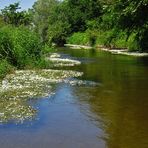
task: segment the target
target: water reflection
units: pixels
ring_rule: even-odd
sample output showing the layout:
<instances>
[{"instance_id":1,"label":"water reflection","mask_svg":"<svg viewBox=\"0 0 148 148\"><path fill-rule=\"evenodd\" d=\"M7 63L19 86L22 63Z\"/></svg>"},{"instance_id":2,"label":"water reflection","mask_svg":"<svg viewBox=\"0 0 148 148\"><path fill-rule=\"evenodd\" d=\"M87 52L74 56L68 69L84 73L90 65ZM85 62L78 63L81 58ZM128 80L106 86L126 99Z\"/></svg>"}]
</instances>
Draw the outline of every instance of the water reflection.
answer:
<instances>
[{"instance_id":1,"label":"water reflection","mask_svg":"<svg viewBox=\"0 0 148 148\"><path fill-rule=\"evenodd\" d=\"M147 115L148 111L148 67L147 59L126 56L112 55L110 53L91 51L93 50L74 50L60 49L56 52L61 53L63 58L72 56L74 60L80 60L82 64L71 67L64 66L63 69L73 70L79 71L85 74L79 77L80 80L86 80L84 85L70 85L70 83L63 83L65 82L58 83L55 88L55 94L50 98L46 98L39 101L37 100L31 104L39 109L38 120L32 121L32 125L25 124L16 126L7 125L0 129L0 143L3 148L13 147L18 148L32 147L41 148L41 147L48 148L48 147L55 148L59 147L62 148L136 148L148 148L148 119ZM95 82L100 85L87 85L89 82ZM76 81L73 78L70 82Z\"/></svg>"},{"instance_id":2,"label":"water reflection","mask_svg":"<svg viewBox=\"0 0 148 148\"><path fill-rule=\"evenodd\" d=\"M81 105L81 111L85 114L100 128L104 130L105 134L104 139L108 148L148 148L148 119L147 115L148 111L148 94L147 90L148 86L148 69L143 63L139 63L139 59L131 57L121 56L114 56L109 54L104 56L104 52L98 56L98 61L92 64L86 64L79 68L84 72L84 78L101 82L103 86L94 88L75 88L73 95L76 95L78 100ZM83 52L83 56L89 56L86 54ZM73 53L74 56L77 53Z\"/></svg>"}]
</instances>

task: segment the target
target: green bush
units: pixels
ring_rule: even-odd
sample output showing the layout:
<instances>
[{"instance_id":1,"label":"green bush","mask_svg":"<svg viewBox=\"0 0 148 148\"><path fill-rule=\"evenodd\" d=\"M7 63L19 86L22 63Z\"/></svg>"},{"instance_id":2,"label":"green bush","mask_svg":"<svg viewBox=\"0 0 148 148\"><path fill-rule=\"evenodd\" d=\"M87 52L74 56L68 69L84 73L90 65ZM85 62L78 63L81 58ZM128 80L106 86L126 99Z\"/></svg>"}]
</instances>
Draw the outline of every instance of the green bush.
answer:
<instances>
[{"instance_id":1,"label":"green bush","mask_svg":"<svg viewBox=\"0 0 148 148\"><path fill-rule=\"evenodd\" d=\"M140 51L140 47L138 42L136 38L137 36L137 34L136 33L132 33L129 37L127 36L126 32L118 31L114 29L105 31L100 31L86 30L88 31L81 33L83 32L78 32L73 34L72 36L67 39L67 43L71 44L86 45L92 45L90 46L98 45L102 45L109 48L126 48L130 50L128 51Z\"/></svg>"},{"instance_id":2,"label":"green bush","mask_svg":"<svg viewBox=\"0 0 148 148\"><path fill-rule=\"evenodd\" d=\"M0 60L0 80L2 78L9 72L13 69L11 65L5 60Z\"/></svg>"},{"instance_id":3,"label":"green bush","mask_svg":"<svg viewBox=\"0 0 148 148\"><path fill-rule=\"evenodd\" d=\"M97 44L107 46L105 47L118 48L116 47L121 48L125 48L126 46L126 38L125 34L124 34L121 32L115 31L117 30L111 29L113 30L104 31L100 31L97 39Z\"/></svg>"},{"instance_id":4,"label":"green bush","mask_svg":"<svg viewBox=\"0 0 148 148\"><path fill-rule=\"evenodd\" d=\"M88 30L85 32L79 32L75 33L67 39L67 43L71 44L86 45L94 46L96 43L97 37L98 35L96 31Z\"/></svg>"},{"instance_id":5,"label":"green bush","mask_svg":"<svg viewBox=\"0 0 148 148\"><path fill-rule=\"evenodd\" d=\"M43 48L42 46L42 55L47 55L55 50L56 45L54 44L51 45L51 46L47 44L44 44Z\"/></svg>"},{"instance_id":6,"label":"green bush","mask_svg":"<svg viewBox=\"0 0 148 148\"><path fill-rule=\"evenodd\" d=\"M75 33L70 37L67 39L67 43L72 44L85 45L89 45L89 37L87 33L86 32L82 33L84 32L78 32L76 33Z\"/></svg>"},{"instance_id":7,"label":"green bush","mask_svg":"<svg viewBox=\"0 0 148 148\"><path fill-rule=\"evenodd\" d=\"M7 26L0 28L0 58L3 59L7 59L9 63L19 68L22 68L40 58L40 52L41 47L39 41L39 39L35 33L24 27L18 27Z\"/></svg>"}]
</instances>

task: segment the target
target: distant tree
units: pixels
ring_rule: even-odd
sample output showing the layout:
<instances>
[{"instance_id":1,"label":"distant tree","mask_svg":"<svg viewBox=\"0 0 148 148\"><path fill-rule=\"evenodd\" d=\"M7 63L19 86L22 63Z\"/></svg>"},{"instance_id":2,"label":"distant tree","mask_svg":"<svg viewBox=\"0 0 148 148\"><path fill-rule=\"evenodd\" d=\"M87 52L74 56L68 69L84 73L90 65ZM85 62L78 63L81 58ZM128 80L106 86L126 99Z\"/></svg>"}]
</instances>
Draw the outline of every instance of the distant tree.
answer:
<instances>
[{"instance_id":1,"label":"distant tree","mask_svg":"<svg viewBox=\"0 0 148 148\"><path fill-rule=\"evenodd\" d=\"M101 15L102 11L102 9L101 4L99 0L65 0L65 1L67 4L67 10L68 10L67 14L69 14L69 23L71 24L72 28L72 32L83 31L85 31L87 28L87 21L93 20L97 18Z\"/></svg>"},{"instance_id":2,"label":"distant tree","mask_svg":"<svg viewBox=\"0 0 148 148\"><path fill-rule=\"evenodd\" d=\"M66 38L70 35L75 32L81 31L85 31L87 29L88 25L88 23L87 22L95 19L101 15L101 6L99 1L97 0L74 0L76 1L70 0L65 0L60 3L54 8L51 14L48 19L49 23L48 28L48 38L50 43L53 42L54 42L59 45L63 45L66 41Z\"/></svg>"},{"instance_id":3,"label":"distant tree","mask_svg":"<svg viewBox=\"0 0 148 148\"><path fill-rule=\"evenodd\" d=\"M65 44L67 36L71 33L71 25L69 21L70 16L69 15L69 9L66 4L65 2L61 2L63 3L59 3L56 7L55 6L51 14L48 19L48 43L51 44L53 42L60 46L63 46Z\"/></svg>"},{"instance_id":4,"label":"distant tree","mask_svg":"<svg viewBox=\"0 0 148 148\"><path fill-rule=\"evenodd\" d=\"M29 25L31 23L30 14L26 11L17 11L22 8L20 6L19 8L19 3L13 3L15 4L10 4L10 5L5 7L5 8L1 10L1 14L5 23L15 25L13 26L25 25Z\"/></svg>"},{"instance_id":5,"label":"distant tree","mask_svg":"<svg viewBox=\"0 0 148 148\"><path fill-rule=\"evenodd\" d=\"M37 31L40 36L42 42L47 42L48 38L47 39L48 24L49 26L48 19L51 15L52 15L54 7L58 5L59 1L58 3L58 0L36 0L38 1L34 3L33 8L33 22L35 26L36 31Z\"/></svg>"},{"instance_id":6,"label":"distant tree","mask_svg":"<svg viewBox=\"0 0 148 148\"><path fill-rule=\"evenodd\" d=\"M41 37L42 42L47 42L52 43L50 42L55 42L62 45L65 41L67 36L68 36L74 32L81 31L85 31L87 28L87 21L95 19L101 14L101 8L100 1L98 0L62 0L64 1L56 0L39 0L33 5L34 11L34 22L36 29L36 30Z\"/></svg>"}]
</instances>

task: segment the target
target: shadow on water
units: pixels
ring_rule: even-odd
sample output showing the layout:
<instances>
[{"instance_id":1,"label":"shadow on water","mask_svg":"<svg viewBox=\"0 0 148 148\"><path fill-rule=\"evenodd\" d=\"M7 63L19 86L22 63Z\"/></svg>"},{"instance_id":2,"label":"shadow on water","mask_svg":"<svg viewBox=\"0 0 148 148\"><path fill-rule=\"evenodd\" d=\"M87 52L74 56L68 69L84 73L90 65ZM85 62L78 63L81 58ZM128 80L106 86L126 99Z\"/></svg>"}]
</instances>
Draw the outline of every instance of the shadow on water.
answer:
<instances>
[{"instance_id":1,"label":"shadow on water","mask_svg":"<svg viewBox=\"0 0 148 148\"><path fill-rule=\"evenodd\" d=\"M0 130L0 142L2 148L26 148L26 146L29 148L44 148L48 147L55 148L59 147L62 148L117 148L148 148L148 119L147 115L148 111L148 64L147 59L126 56L114 55L105 52L92 50L80 50L58 49L57 52L62 54L63 57L73 57L72 59L79 59L83 64L72 67L63 67L63 69L69 69L84 72L84 75L78 79L80 79L98 82L100 85L93 87L88 85L82 86L73 86L63 83L58 84L55 89L55 95L48 98L43 98L35 101L31 101L32 105L39 110L39 111L35 120L26 122L22 124L2 124Z\"/></svg>"},{"instance_id":2,"label":"shadow on water","mask_svg":"<svg viewBox=\"0 0 148 148\"><path fill-rule=\"evenodd\" d=\"M78 96L78 99L82 105L83 113L88 115L91 120L100 128L104 130L105 134L104 139L106 142L106 147L113 148L131 148L148 147L148 120L147 116L148 108L148 95L147 91L148 85L148 58L139 58L126 56L114 55L105 52L83 51L79 51L81 56L94 58L96 62L92 63L82 64L82 66L78 69L83 71L85 79L97 81L102 83L102 87L88 89L84 88L80 88L75 90L74 94ZM71 55L73 56L77 56L77 51L74 50ZM84 104L86 104L89 106L86 110ZM65 52L70 52L69 50Z\"/></svg>"}]
</instances>

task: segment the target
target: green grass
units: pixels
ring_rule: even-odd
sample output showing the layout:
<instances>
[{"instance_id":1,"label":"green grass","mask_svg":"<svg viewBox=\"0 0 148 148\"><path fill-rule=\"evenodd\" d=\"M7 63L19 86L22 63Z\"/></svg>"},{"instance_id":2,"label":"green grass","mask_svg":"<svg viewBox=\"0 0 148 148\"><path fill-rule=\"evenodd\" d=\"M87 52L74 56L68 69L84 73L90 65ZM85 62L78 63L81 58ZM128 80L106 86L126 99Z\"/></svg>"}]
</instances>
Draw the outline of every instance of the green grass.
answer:
<instances>
[{"instance_id":1,"label":"green grass","mask_svg":"<svg viewBox=\"0 0 148 148\"><path fill-rule=\"evenodd\" d=\"M3 77L13 69L12 67L14 67L17 69L36 69L45 68L49 67L50 63L49 62L48 64L43 55L51 51L51 50L47 45L43 46L40 42L39 38L37 35L37 34L23 26L17 27L15 27L8 25L0 28L0 78L2 78Z\"/></svg>"},{"instance_id":2,"label":"green grass","mask_svg":"<svg viewBox=\"0 0 148 148\"><path fill-rule=\"evenodd\" d=\"M41 44L40 44L38 36L35 33L24 27L18 27L6 26L1 28L0 29L0 58L3 59L7 59L7 61L18 68L23 68L27 65L31 64L32 63L40 58L41 48Z\"/></svg>"},{"instance_id":3,"label":"green grass","mask_svg":"<svg viewBox=\"0 0 148 148\"><path fill-rule=\"evenodd\" d=\"M0 78L1 80L4 76L5 77L6 74L14 70L14 67L11 66L7 61L8 60L0 60Z\"/></svg>"}]
</instances>

